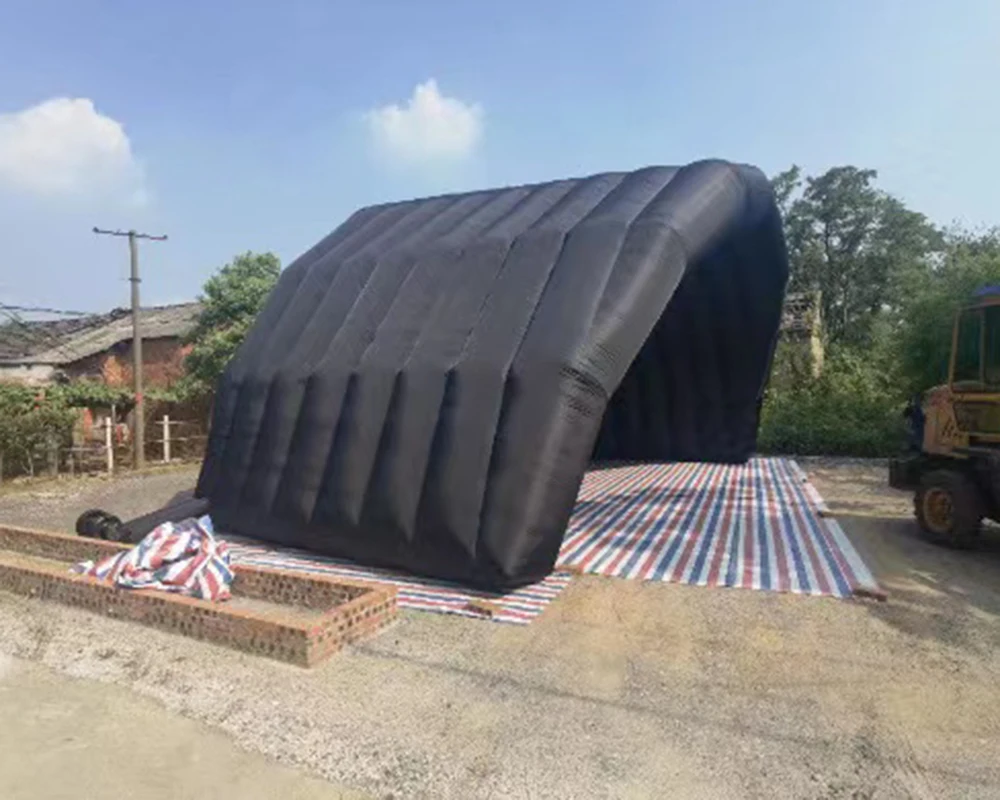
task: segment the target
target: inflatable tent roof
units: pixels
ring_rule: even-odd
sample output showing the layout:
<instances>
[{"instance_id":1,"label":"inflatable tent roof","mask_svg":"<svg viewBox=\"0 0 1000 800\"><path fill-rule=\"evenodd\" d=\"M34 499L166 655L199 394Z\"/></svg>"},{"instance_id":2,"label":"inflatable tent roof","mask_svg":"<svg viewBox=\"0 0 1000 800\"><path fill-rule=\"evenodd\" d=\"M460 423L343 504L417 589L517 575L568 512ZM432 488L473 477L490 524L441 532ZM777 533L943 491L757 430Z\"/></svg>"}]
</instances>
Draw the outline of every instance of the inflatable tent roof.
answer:
<instances>
[{"instance_id":1,"label":"inflatable tent roof","mask_svg":"<svg viewBox=\"0 0 1000 800\"><path fill-rule=\"evenodd\" d=\"M662 167L362 208L285 270L247 338L220 381L197 495L208 498L218 528L315 551L489 587L508 587L536 580L552 570L583 474L593 456L609 459L743 461L754 451L760 402L779 325L788 268L778 211L766 176L751 167L706 160L682 168Z\"/></svg>"}]
</instances>

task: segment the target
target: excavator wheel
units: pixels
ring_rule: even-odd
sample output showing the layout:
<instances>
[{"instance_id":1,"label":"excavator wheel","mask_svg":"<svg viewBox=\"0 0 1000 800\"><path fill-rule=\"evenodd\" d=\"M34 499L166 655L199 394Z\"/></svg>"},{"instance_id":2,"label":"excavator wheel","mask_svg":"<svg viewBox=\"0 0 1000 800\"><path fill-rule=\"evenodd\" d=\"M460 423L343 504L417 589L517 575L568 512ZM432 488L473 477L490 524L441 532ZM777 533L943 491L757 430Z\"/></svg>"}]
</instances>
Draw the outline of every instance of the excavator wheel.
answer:
<instances>
[{"instance_id":1,"label":"excavator wheel","mask_svg":"<svg viewBox=\"0 0 1000 800\"><path fill-rule=\"evenodd\" d=\"M969 548L977 542L985 506L980 490L968 476L957 470L942 469L930 472L923 476L915 497L915 512L918 523L926 535L937 544L957 548Z\"/></svg>"}]
</instances>

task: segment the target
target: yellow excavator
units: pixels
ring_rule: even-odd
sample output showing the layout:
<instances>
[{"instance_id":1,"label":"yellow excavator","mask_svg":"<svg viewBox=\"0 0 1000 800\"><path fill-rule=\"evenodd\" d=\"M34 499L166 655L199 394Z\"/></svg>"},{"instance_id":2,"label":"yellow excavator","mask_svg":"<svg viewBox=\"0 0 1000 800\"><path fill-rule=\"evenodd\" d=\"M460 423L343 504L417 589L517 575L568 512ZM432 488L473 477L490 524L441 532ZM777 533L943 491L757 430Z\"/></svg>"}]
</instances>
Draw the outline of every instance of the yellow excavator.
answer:
<instances>
[{"instance_id":1,"label":"yellow excavator","mask_svg":"<svg viewBox=\"0 0 1000 800\"><path fill-rule=\"evenodd\" d=\"M1000 285L978 289L972 302L957 314L953 328L948 383L933 388L909 404L905 412L910 434L910 452L889 462L889 484L896 488L915 491L915 514L920 527L932 540L959 548L974 545L984 518L1000 521Z\"/></svg>"}]
</instances>

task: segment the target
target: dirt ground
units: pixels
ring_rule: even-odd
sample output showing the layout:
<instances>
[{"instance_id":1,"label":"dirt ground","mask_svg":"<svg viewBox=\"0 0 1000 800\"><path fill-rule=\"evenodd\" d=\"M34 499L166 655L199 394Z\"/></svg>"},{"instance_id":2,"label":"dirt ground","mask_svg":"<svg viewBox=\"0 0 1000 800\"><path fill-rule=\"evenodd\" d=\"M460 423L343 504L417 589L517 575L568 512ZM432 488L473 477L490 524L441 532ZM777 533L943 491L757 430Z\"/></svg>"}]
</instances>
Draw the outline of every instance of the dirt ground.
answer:
<instances>
[{"instance_id":1,"label":"dirt ground","mask_svg":"<svg viewBox=\"0 0 1000 800\"><path fill-rule=\"evenodd\" d=\"M834 513L845 515L860 515L893 518L910 518L913 514L912 494L894 490L887 485L888 463L881 459L857 459L826 457L812 457L797 459Z\"/></svg>"},{"instance_id":2,"label":"dirt ground","mask_svg":"<svg viewBox=\"0 0 1000 800\"><path fill-rule=\"evenodd\" d=\"M124 687L173 713L227 733L239 748L378 797L524 798L1000 798L1000 536L991 529L977 552L946 552L922 541L903 511L909 499L891 494L863 501L877 486L878 463L804 463L832 505L856 503L841 523L891 597L885 604L581 577L533 624L523 627L409 612L391 629L307 671L77 611L0 593L0 652L98 690ZM0 521L62 527L84 508L103 505L124 516L154 507L190 484L194 474L170 473L48 497L19 492L0 496Z\"/></svg>"},{"instance_id":3,"label":"dirt ground","mask_svg":"<svg viewBox=\"0 0 1000 800\"><path fill-rule=\"evenodd\" d=\"M155 702L117 686L73 679L32 663L0 656L0 796L9 800L61 800L71 798L134 798L138 800L201 800L208 797L236 797L251 800L269 800L276 797L292 800L345 800L362 796L240 750L225 734L168 711Z\"/></svg>"}]
</instances>

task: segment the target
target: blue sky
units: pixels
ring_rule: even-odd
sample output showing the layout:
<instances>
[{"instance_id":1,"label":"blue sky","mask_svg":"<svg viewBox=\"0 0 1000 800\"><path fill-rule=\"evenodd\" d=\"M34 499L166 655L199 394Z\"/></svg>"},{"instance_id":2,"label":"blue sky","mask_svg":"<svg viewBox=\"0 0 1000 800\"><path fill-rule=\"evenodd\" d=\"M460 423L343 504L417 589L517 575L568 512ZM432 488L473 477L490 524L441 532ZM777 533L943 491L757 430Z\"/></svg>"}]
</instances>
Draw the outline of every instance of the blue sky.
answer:
<instances>
[{"instance_id":1,"label":"blue sky","mask_svg":"<svg viewBox=\"0 0 1000 800\"><path fill-rule=\"evenodd\" d=\"M349 3L291 0L281 3L0 0L0 302L95 310L128 303L126 244L89 233L93 224L169 233L169 242L142 246L144 303L173 302L194 297L206 277L238 251L271 249L287 263L363 204L445 191L531 181L713 156L754 163L770 174L796 162L812 173L845 162L879 170L880 185L941 224L957 220L972 226L1000 224L1000 4L994 0L907 0L639 2L383 2Z\"/></svg>"}]
</instances>

